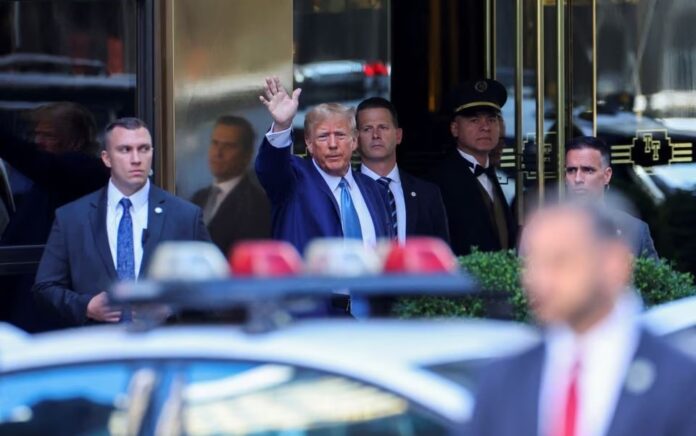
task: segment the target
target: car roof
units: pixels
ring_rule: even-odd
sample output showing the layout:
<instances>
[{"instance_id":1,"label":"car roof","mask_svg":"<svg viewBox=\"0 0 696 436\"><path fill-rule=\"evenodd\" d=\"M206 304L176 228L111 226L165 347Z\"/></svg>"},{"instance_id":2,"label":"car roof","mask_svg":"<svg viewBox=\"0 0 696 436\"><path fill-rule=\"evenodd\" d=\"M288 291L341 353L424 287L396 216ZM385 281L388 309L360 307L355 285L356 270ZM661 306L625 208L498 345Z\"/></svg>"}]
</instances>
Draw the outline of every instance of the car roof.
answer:
<instances>
[{"instance_id":1,"label":"car roof","mask_svg":"<svg viewBox=\"0 0 696 436\"><path fill-rule=\"evenodd\" d=\"M667 335L696 326L696 296L691 296L655 306L647 310L643 315L643 321L650 330L659 335Z\"/></svg>"},{"instance_id":2,"label":"car roof","mask_svg":"<svg viewBox=\"0 0 696 436\"><path fill-rule=\"evenodd\" d=\"M518 323L486 320L460 320L422 321L376 320L365 321L341 320L305 320L268 333L254 334L234 326L171 326L138 332L121 325L88 327L41 334L15 340L0 353L0 372L19 371L48 366L117 360L174 359L219 359L283 363L340 374L367 382L404 396L453 421L464 422L470 415L474 397L466 388L437 375L423 367L437 364L498 357L532 345L538 337L534 329Z\"/></svg>"}]
</instances>

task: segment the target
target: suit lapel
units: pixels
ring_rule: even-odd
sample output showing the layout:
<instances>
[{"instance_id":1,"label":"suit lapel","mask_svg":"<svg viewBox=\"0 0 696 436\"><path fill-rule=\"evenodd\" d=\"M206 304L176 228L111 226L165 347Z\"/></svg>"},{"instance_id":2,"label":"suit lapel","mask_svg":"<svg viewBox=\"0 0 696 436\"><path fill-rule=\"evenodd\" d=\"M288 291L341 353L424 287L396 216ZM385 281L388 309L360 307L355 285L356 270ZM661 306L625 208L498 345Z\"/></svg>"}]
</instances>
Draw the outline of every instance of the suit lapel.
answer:
<instances>
[{"instance_id":1,"label":"suit lapel","mask_svg":"<svg viewBox=\"0 0 696 436\"><path fill-rule=\"evenodd\" d=\"M147 236L143 248L143 256L141 262L139 277L142 277L149 263L150 258L153 252L161 238L162 230L168 213L164 191L151 184L148 200L148 213Z\"/></svg>"},{"instance_id":2,"label":"suit lapel","mask_svg":"<svg viewBox=\"0 0 696 436\"><path fill-rule=\"evenodd\" d=\"M304 160L306 161L305 165L307 165L311 168L309 172L314 180L314 185L319 187L320 191L329 198L334 207L336 218L340 221L340 211L339 206L333 194L329 188L326 182L317 169L311 157Z\"/></svg>"},{"instance_id":3,"label":"suit lapel","mask_svg":"<svg viewBox=\"0 0 696 436\"><path fill-rule=\"evenodd\" d=\"M390 230L389 215L385 203L380 206L384 212L384 217L380 217L379 213L378 213L380 205L374 203L374 199L365 185L362 177L366 177L370 180L368 176L366 176L359 172L351 170L353 173L353 177L361 193L370 214L375 232L376 237L379 238L382 236L389 236ZM380 225L380 220L385 219L388 221L383 221ZM386 202L386 192L383 194L385 197L384 201Z\"/></svg>"},{"instance_id":4,"label":"suit lapel","mask_svg":"<svg viewBox=\"0 0 696 436\"><path fill-rule=\"evenodd\" d=\"M399 170L403 193L406 212L406 233L407 235L415 233L416 225L418 217L418 200L417 193L414 187L413 181L410 176Z\"/></svg>"},{"instance_id":5,"label":"suit lapel","mask_svg":"<svg viewBox=\"0 0 696 436\"><path fill-rule=\"evenodd\" d=\"M231 207L235 204L241 205L245 203L240 201L240 197L245 193L249 182L248 180L248 176L245 175L233 189L225 197L208 225L209 229L217 225L228 226L230 221L234 221L238 211L240 211L240 207ZM222 221L218 223L221 219Z\"/></svg>"},{"instance_id":6,"label":"suit lapel","mask_svg":"<svg viewBox=\"0 0 696 436\"><path fill-rule=\"evenodd\" d=\"M117 280L117 275L109 244L107 232L107 188L103 188L100 194L91 205L92 207L89 213L89 219L91 227L93 239L95 242L96 249L103 263L108 276L111 281Z\"/></svg>"},{"instance_id":7,"label":"suit lapel","mask_svg":"<svg viewBox=\"0 0 696 436\"><path fill-rule=\"evenodd\" d=\"M646 400L650 397L650 389L654 380L655 363L650 357L650 336L641 330L638 346L631 362L621 389L615 411L610 423L608 435L624 435L637 434L635 426L636 418L645 413ZM646 377L653 377L648 381Z\"/></svg>"},{"instance_id":8,"label":"suit lapel","mask_svg":"<svg viewBox=\"0 0 696 436\"><path fill-rule=\"evenodd\" d=\"M538 428L540 388L542 379L542 372L546 350L545 345L542 344L532 350L525 361L519 369L518 373L525 375L519 378L519 392L510 392L512 396L519 395L519 398L525 399L511 412L517 415L511 422L520 422L519 435L537 435L539 432Z\"/></svg>"}]
</instances>

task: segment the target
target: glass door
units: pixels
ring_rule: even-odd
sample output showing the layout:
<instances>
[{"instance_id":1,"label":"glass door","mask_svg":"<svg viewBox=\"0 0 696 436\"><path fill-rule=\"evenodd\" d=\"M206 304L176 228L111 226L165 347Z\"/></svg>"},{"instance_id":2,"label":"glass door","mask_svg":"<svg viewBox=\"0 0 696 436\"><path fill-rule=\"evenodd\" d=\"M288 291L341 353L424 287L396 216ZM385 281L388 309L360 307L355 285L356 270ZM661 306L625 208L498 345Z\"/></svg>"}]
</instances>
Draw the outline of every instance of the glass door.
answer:
<instances>
[{"instance_id":1,"label":"glass door","mask_svg":"<svg viewBox=\"0 0 696 436\"><path fill-rule=\"evenodd\" d=\"M598 136L610 145L613 176L610 186L633 202L639 217L648 223L659 254L674 261L681 270L696 272L696 228L691 223L696 215L696 165L693 160L696 137L696 37L688 28L696 17L696 6L689 0L666 2L652 0L610 1L588 0L491 0L488 8L490 21L487 50L491 62L486 71L508 87L510 99L503 111L506 127L506 144L501 165L514 189L519 222L523 225L525 213L536 203L552 195L564 195L565 142L575 136Z\"/></svg>"}]
</instances>

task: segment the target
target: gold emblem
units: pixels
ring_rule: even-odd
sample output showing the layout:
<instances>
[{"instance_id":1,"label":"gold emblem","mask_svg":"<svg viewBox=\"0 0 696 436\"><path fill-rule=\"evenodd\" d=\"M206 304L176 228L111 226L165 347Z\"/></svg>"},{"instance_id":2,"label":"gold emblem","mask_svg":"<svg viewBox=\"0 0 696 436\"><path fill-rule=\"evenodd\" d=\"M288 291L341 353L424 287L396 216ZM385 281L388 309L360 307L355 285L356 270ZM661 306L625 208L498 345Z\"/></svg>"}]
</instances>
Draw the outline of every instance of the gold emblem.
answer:
<instances>
[{"instance_id":1,"label":"gold emblem","mask_svg":"<svg viewBox=\"0 0 696 436\"><path fill-rule=\"evenodd\" d=\"M691 143L674 143L666 130L638 130L631 144L620 144L612 146L612 164L618 164L639 165L645 167L649 172L653 166L662 165L671 165L675 163L692 162L693 158L692 147Z\"/></svg>"},{"instance_id":2,"label":"gold emblem","mask_svg":"<svg viewBox=\"0 0 696 436\"><path fill-rule=\"evenodd\" d=\"M481 93L485 92L487 90L488 86L487 82L483 81L479 81L477 82L476 82L474 87L476 91L480 92Z\"/></svg>"}]
</instances>

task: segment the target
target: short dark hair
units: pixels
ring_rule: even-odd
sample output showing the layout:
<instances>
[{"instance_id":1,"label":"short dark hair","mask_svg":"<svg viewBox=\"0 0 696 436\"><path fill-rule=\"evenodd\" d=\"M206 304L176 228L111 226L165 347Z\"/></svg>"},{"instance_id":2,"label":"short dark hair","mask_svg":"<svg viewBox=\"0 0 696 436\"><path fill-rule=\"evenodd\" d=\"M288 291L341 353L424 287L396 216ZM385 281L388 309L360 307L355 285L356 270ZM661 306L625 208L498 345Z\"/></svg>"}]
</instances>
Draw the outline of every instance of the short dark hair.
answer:
<instances>
[{"instance_id":1,"label":"short dark hair","mask_svg":"<svg viewBox=\"0 0 696 436\"><path fill-rule=\"evenodd\" d=\"M146 123L140 119L135 117L123 117L115 120L111 122L105 127L104 134L103 149L106 149L108 135L116 128L120 127L129 130L136 130L142 128L148 129Z\"/></svg>"},{"instance_id":2,"label":"short dark hair","mask_svg":"<svg viewBox=\"0 0 696 436\"><path fill-rule=\"evenodd\" d=\"M392 102L384 98L380 97L371 97L364 100L357 106L356 113L356 123L358 120L358 116L360 111L370 109L385 109L389 111L392 117L393 122L395 127L399 127L398 115L395 107Z\"/></svg>"},{"instance_id":3,"label":"short dark hair","mask_svg":"<svg viewBox=\"0 0 696 436\"><path fill-rule=\"evenodd\" d=\"M215 126L221 125L239 128L241 133L240 138L241 144L245 151L252 152L254 147L255 137L255 133L253 127L249 121L243 117L231 115L222 115L215 122Z\"/></svg>"},{"instance_id":4,"label":"short dark hair","mask_svg":"<svg viewBox=\"0 0 696 436\"><path fill-rule=\"evenodd\" d=\"M572 150L592 149L599 151L604 165L608 167L611 163L611 150L606 142L596 137L588 136L581 136L571 139L566 145L566 154Z\"/></svg>"}]
</instances>

